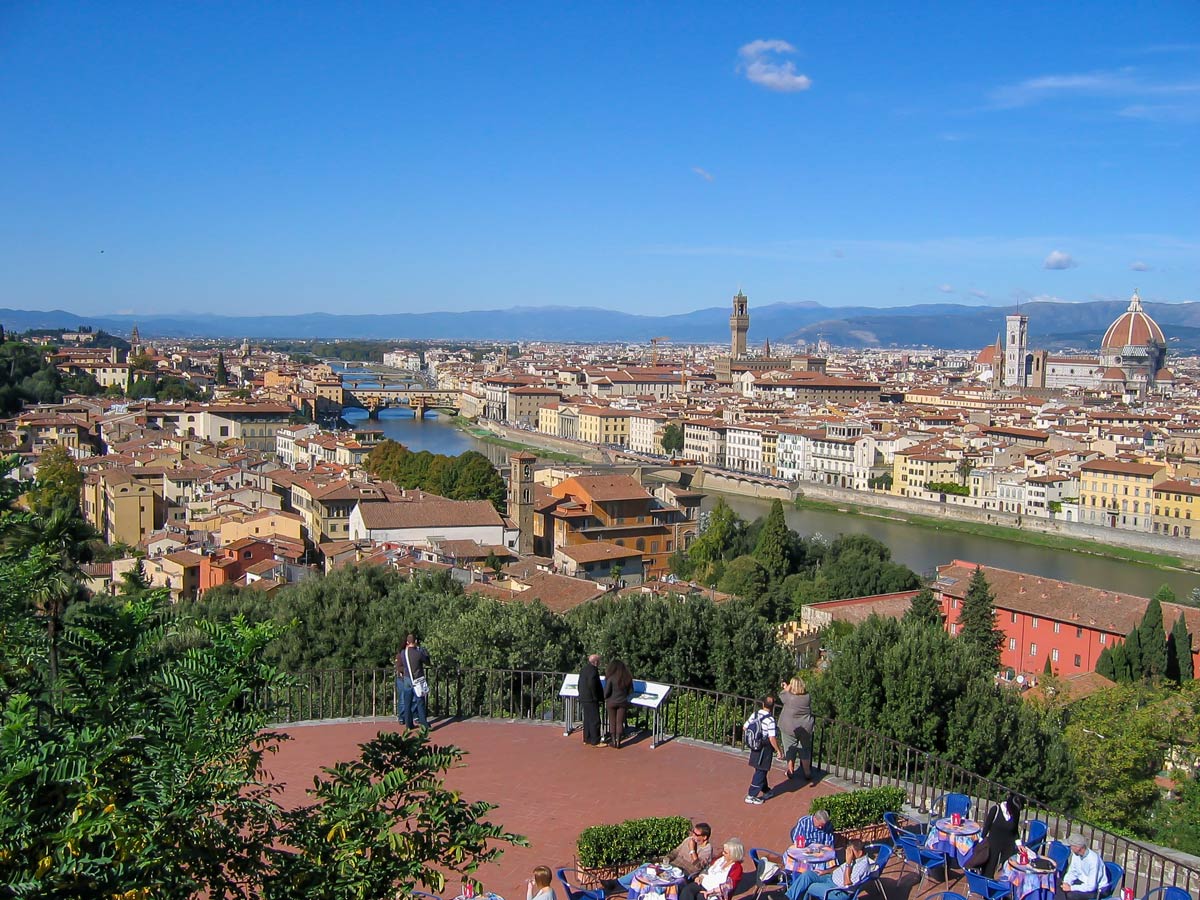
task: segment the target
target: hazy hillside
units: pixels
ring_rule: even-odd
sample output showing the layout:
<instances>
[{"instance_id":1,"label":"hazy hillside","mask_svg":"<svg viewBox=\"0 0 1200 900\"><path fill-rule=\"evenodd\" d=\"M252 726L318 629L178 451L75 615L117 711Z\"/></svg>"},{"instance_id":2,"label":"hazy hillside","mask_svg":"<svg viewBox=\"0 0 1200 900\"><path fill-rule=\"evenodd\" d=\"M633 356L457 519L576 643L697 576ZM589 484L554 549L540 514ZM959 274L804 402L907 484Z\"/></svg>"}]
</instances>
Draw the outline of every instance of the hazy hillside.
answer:
<instances>
[{"instance_id":1,"label":"hazy hillside","mask_svg":"<svg viewBox=\"0 0 1200 900\"><path fill-rule=\"evenodd\" d=\"M75 327L85 323L123 335L136 323L144 336L183 337L321 338L638 341L664 335L677 342L725 342L728 338L728 307L711 307L669 316L645 316L593 308L561 307L520 307L504 310L357 315L310 314L242 317L201 315L83 316L61 310L39 311L0 308L0 324L11 330L44 327ZM816 341L819 335L839 346L934 346L950 348L977 348L995 340L1012 308L933 304L886 308L852 307L833 308L809 303L751 307L750 342ZM1030 303L1021 308L1030 317L1030 337L1036 347L1096 347L1104 330L1128 305L1124 302ZM1200 302L1177 304L1146 304L1147 309L1166 330L1176 350L1200 348Z\"/></svg>"}]
</instances>

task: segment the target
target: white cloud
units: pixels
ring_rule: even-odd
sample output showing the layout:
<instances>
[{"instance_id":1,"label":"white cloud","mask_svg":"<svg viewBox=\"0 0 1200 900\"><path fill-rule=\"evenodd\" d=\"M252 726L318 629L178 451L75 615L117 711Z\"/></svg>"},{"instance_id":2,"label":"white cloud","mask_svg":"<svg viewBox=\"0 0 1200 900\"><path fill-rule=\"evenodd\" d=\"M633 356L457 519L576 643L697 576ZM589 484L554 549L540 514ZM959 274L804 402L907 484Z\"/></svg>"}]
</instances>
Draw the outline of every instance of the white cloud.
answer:
<instances>
[{"instance_id":1,"label":"white cloud","mask_svg":"<svg viewBox=\"0 0 1200 900\"><path fill-rule=\"evenodd\" d=\"M940 292L949 294L954 292L955 290L953 286L949 284L941 284L938 289Z\"/></svg>"},{"instance_id":2,"label":"white cloud","mask_svg":"<svg viewBox=\"0 0 1200 900\"><path fill-rule=\"evenodd\" d=\"M1139 260L1130 264L1130 268L1132 271L1143 272L1150 271L1151 267L1144 262Z\"/></svg>"},{"instance_id":3,"label":"white cloud","mask_svg":"<svg viewBox=\"0 0 1200 900\"><path fill-rule=\"evenodd\" d=\"M780 59L784 55L797 53L795 47L788 42L778 39L764 40L760 39L748 43L739 48L740 63L737 69L744 73L749 81L774 91L785 92L797 92L809 89L812 83L810 77L797 72L794 62Z\"/></svg>"},{"instance_id":4,"label":"white cloud","mask_svg":"<svg viewBox=\"0 0 1200 900\"><path fill-rule=\"evenodd\" d=\"M692 166L691 171L705 180L712 183L714 180L714 176L709 172L703 168L698 166Z\"/></svg>"},{"instance_id":5,"label":"white cloud","mask_svg":"<svg viewBox=\"0 0 1200 900\"><path fill-rule=\"evenodd\" d=\"M973 296L980 299L987 299L989 295L985 291L977 289L972 289L969 293Z\"/></svg>"},{"instance_id":6,"label":"white cloud","mask_svg":"<svg viewBox=\"0 0 1200 900\"><path fill-rule=\"evenodd\" d=\"M990 93L993 108L1010 109L1056 99L1089 97L1096 98L1124 98L1128 103L1117 113L1123 117L1162 121L1186 121L1196 117L1196 99L1200 97L1200 80L1190 79L1164 81L1146 78L1134 67L1126 67L1118 70L1040 76L997 88ZM1174 102L1162 103L1163 98L1173 98Z\"/></svg>"},{"instance_id":7,"label":"white cloud","mask_svg":"<svg viewBox=\"0 0 1200 900\"><path fill-rule=\"evenodd\" d=\"M1059 250L1054 250L1044 259L1043 268L1049 270L1063 270L1073 268L1079 264L1068 254Z\"/></svg>"}]
</instances>

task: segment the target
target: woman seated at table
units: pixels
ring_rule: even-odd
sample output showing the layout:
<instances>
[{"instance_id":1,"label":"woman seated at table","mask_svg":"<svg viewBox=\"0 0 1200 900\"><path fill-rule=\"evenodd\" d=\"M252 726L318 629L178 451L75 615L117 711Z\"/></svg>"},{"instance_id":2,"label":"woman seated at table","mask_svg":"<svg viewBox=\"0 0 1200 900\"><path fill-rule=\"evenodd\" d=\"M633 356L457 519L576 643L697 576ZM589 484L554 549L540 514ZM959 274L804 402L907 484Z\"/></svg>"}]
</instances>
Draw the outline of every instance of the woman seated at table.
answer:
<instances>
[{"instance_id":1,"label":"woman seated at table","mask_svg":"<svg viewBox=\"0 0 1200 900\"><path fill-rule=\"evenodd\" d=\"M724 842L722 855L716 859L693 880L686 883L679 890L679 900L699 900L702 896L706 900L729 900L741 879L743 872L742 863L745 853L744 846L738 838L730 838Z\"/></svg>"},{"instance_id":2,"label":"woman seated at table","mask_svg":"<svg viewBox=\"0 0 1200 900\"><path fill-rule=\"evenodd\" d=\"M526 900L556 900L556 895L552 885L552 872L547 866L536 866L532 872L532 877L527 882Z\"/></svg>"}]
</instances>

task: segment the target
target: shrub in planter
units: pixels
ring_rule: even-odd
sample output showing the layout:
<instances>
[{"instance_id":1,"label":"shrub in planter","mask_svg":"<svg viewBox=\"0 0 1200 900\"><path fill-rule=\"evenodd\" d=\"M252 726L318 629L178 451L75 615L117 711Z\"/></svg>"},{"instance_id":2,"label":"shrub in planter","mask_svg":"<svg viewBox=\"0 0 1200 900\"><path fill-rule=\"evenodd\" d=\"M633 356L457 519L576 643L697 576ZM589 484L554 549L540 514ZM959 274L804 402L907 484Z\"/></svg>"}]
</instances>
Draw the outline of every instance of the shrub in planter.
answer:
<instances>
[{"instance_id":1,"label":"shrub in planter","mask_svg":"<svg viewBox=\"0 0 1200 900\"><path fill-rule=\"evenodd\" d=\"M857 836L869 841L887 835L886 826L882 825L884 812L900 812L906 798L906 793L902 788L883 786L831 795L813 799L812 810L825 809L829 811L835 831L844 837Z\"/></svg>"},{"instance_id":2,"label":"shrub in planter","mask_svg":"<svg viewBox=\"0 0 1200 900\"><path fill-rule=\"evenodd\" d=\"M577 853L578 867L586 874L593 876L593 880L616 877L609 872L632 867L643 862L660 858L675 849L691 831L691 821L683 817L652 817L630 820L612 825L598 825L584 829L577 841Z\"/></svg>"}]
</instances>

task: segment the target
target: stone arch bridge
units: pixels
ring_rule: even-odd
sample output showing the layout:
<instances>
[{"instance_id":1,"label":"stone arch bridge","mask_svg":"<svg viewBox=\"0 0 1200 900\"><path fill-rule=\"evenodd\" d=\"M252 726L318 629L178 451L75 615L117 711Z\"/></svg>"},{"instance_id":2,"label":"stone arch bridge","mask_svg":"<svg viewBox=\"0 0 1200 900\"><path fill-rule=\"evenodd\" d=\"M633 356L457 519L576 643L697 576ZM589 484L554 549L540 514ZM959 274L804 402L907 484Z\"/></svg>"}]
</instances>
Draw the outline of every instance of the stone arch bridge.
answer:
<instances>
[{"instance_id":1,"label":"stone arch bridge","mask_svg":"<svg viewBox=\"0 0 1200 900\"><path fill-rule=\"evenodd\" d=\"M363 408L367 410L369 418L376 419L381 409L390 408L411 408L417 418L423 418L428 410L447 411L457 415L461 409L461 394L457 391L431 390L416 386L409 388L370 388L344 387L342 393L342 408Z\"/></svg>"}]
</instances>

